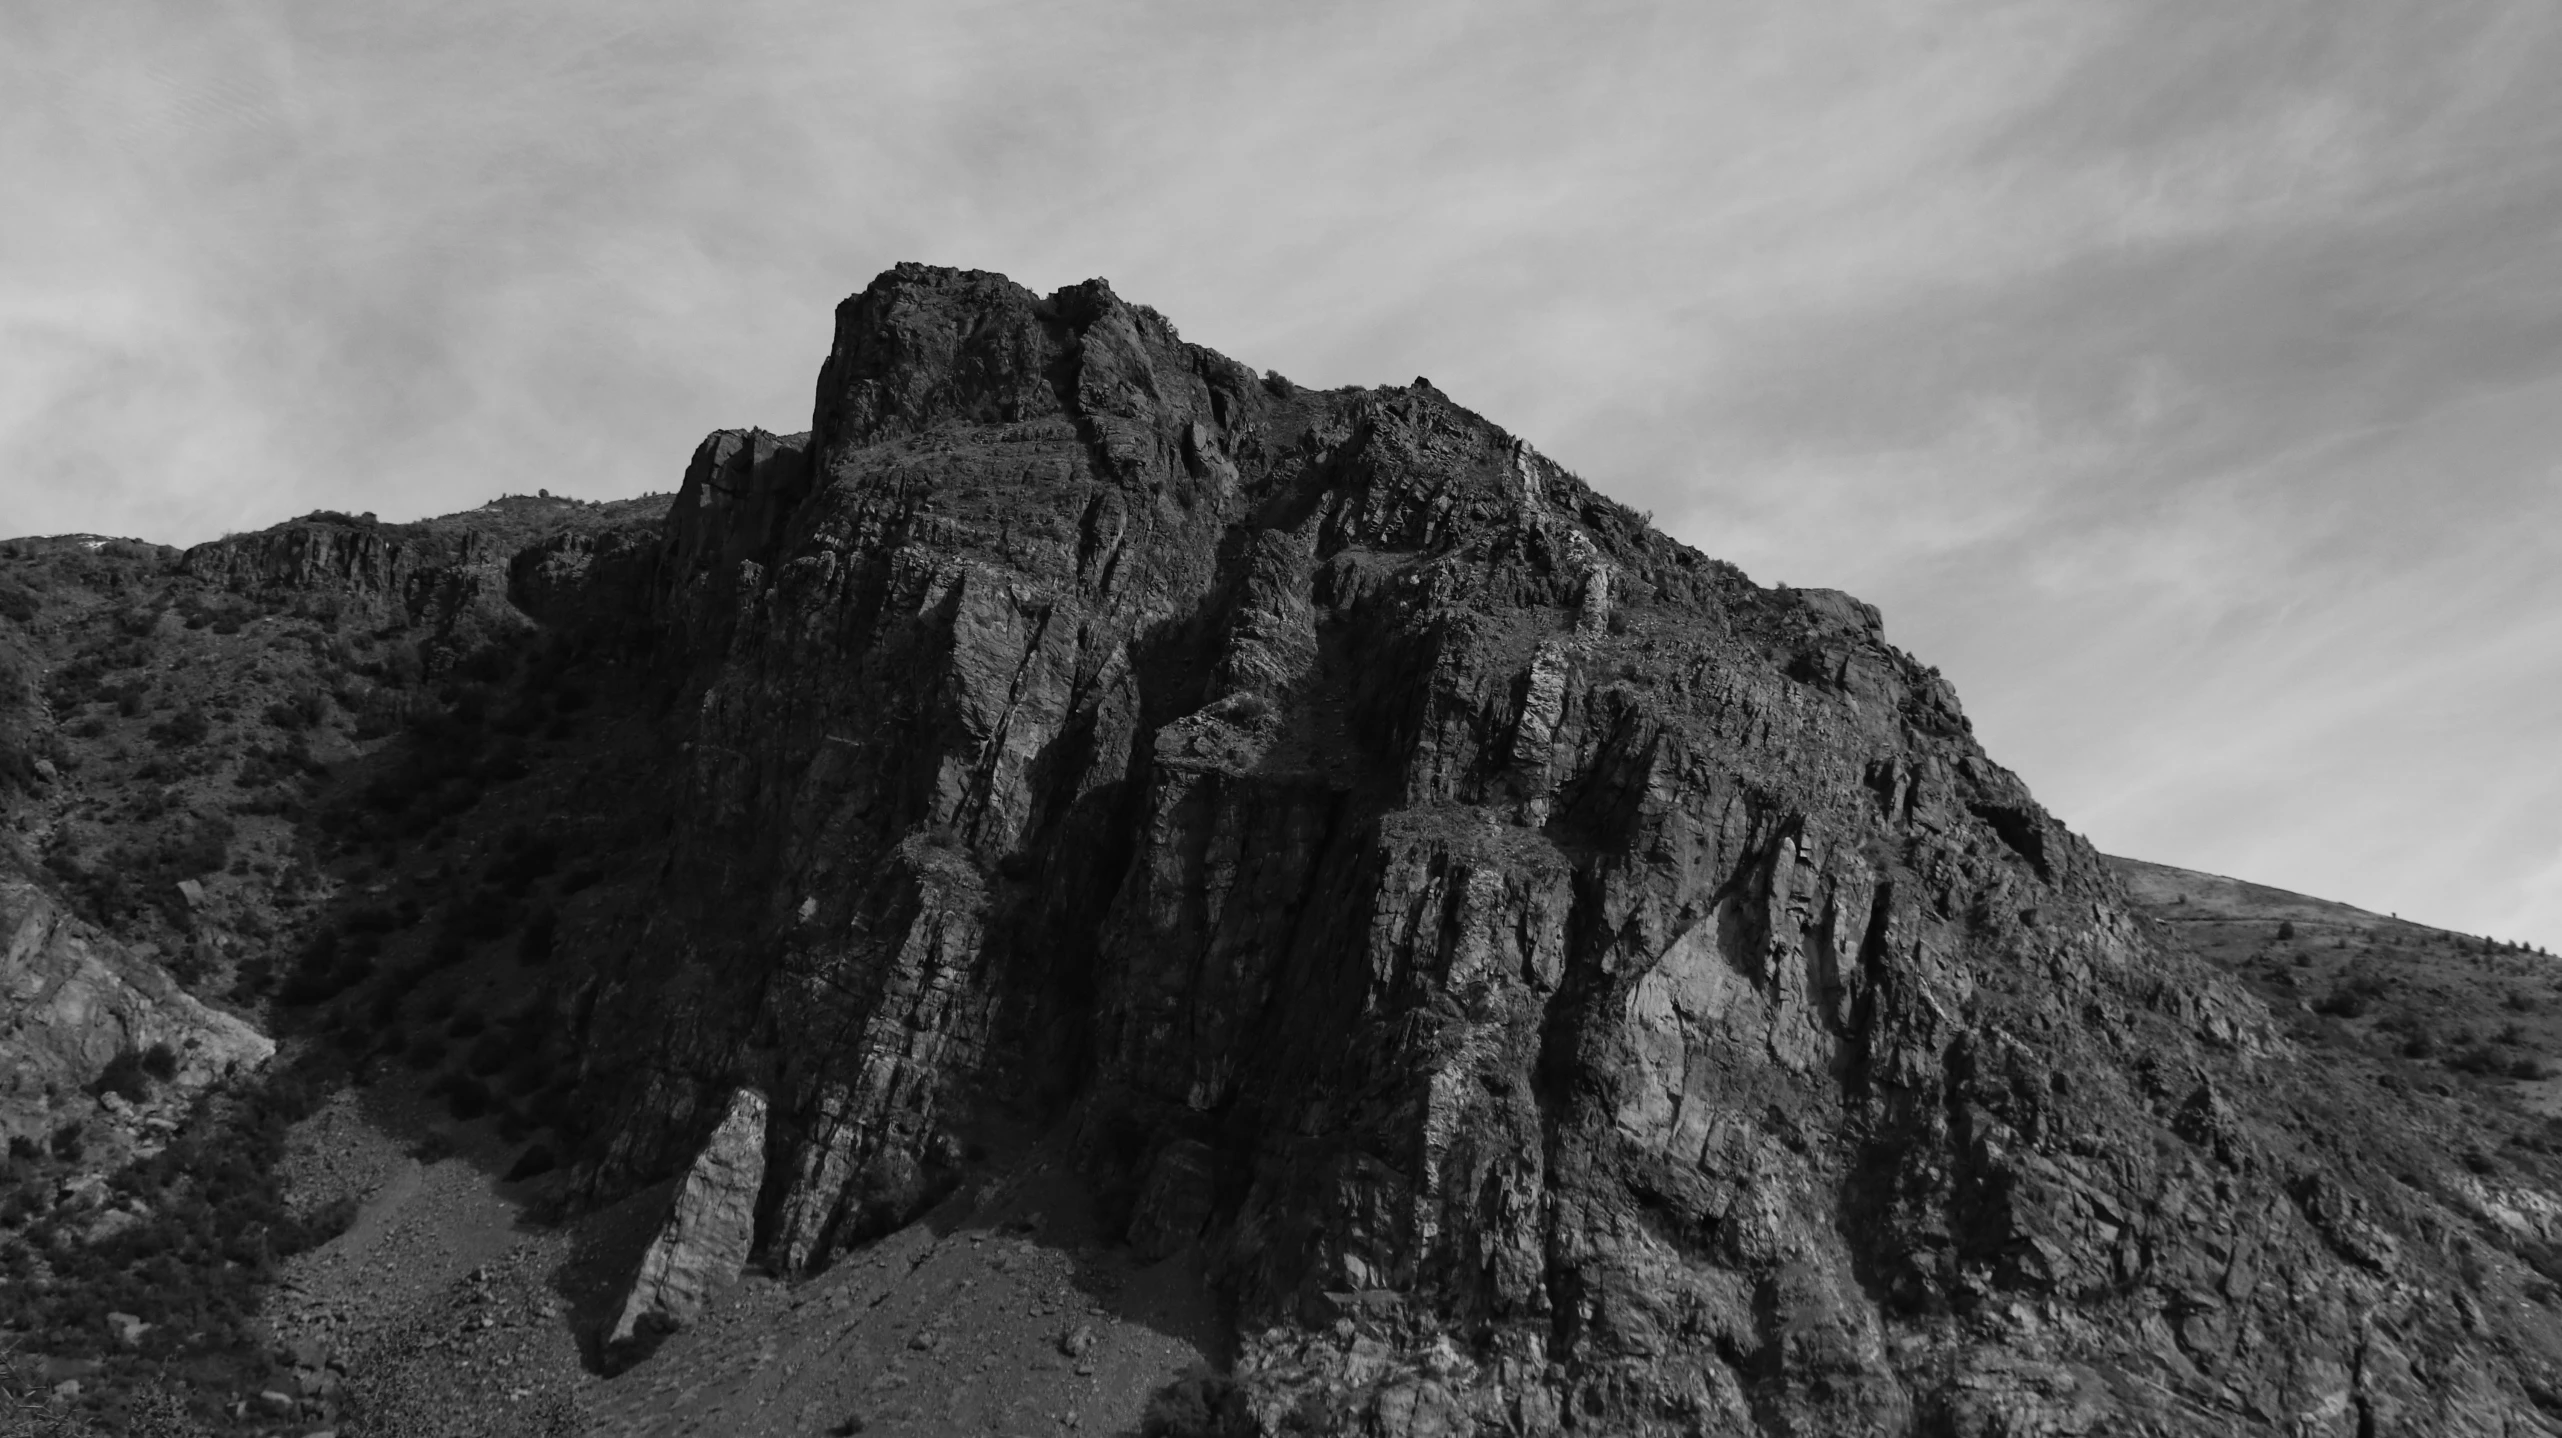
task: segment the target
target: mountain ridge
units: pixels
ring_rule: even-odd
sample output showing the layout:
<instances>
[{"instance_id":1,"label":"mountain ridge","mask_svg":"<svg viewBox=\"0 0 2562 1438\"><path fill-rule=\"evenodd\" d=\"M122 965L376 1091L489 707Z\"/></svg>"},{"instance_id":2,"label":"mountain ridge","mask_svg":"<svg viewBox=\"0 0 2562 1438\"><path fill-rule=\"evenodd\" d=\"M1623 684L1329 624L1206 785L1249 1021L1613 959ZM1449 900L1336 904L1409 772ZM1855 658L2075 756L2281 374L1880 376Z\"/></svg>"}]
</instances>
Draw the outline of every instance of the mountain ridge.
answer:
<instances>
[{"instance_id":1,"label":"mountain ridge","mask_svg":"<svg viewBox=\"0 0 2562 1438\"><path fill-rule=\"evenodd\" d=\"M815 1293L917 1231L998 1233L1036 1172L1074 1180L1087 1247L1136 1274L1192 1263L1230 1330L1213 1372L1177 1381L1193 1431L2550 1432L2562 1385L2550 1322L2553 1164L2539 1147L2472 1168L2442 1142L2445 1123L2489 1124L2472 1093L2400 1086L2147 918L2106 862L1981 750L1946 679L1884 641L1874 608L1829 591L1770 590L1681 545L1430 386L1311 392L1198 348L1097 281L1042 297L993 275L901 265L841 306L807 434L719 431L700 445L664 518L580 524L401 571L354 528L198 547L174 567L196 585L270 612L349 590L386 655L346 705L396 722L315 819L422 917L295 956L272 977L359 1068L420 1050L408 1011L477 993L548 1067L524 1089L572 1151L555 1199L570 1213L670 1194L599 1363L641 1379L725 1310L722 1253ZM870 1333L825 1370L772 1375L758 1402L928 1432L1036 1416L926 1343ZM950 1374L945 1407L864 1383L921 1364ZM606 729L636 787L578 749Z\"/></svg>"}]
</instances>

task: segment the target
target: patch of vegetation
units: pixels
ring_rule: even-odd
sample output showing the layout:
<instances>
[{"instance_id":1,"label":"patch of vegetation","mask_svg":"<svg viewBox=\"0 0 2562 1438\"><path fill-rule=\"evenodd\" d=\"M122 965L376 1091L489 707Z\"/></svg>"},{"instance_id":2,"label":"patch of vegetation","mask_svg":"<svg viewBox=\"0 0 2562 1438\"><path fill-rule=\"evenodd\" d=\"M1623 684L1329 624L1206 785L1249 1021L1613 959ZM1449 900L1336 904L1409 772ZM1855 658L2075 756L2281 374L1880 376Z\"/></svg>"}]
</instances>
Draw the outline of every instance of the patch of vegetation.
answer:
<instances>
[{"instance_id":1,"label":"patch of vegetation","mask_svg":"<svg viewBox=\"0 0 2562 1438\"><path fill-rule=\"evenodd\" d=\"M212 723L200 706L189 704L167 720L154 723L147 731L151 738L166 748L183 749L202 743L212 732Z\"/></svg>"},{"instance_id":2,"label":"patch of vegetation","mask_svg":"<svg viewBox=\"0 0 2562 1438\"><path fill-rule=\"evenodd\" d=\"M140 1104L149 1099L155 1085L174 1078L177 1071L176 1056L167 1043L161 1041L141 1050L126 1049L116 1054L90 1086L91 1094L102 1097L111 1092L129 1103Z\"/></svg>"},{"instance_id":3,"label":"patch of vegetation","mask_svg":"<svg viewBox=\"0 0 2562 1438\"><path fill-rule=\"evenodd\" d=\"M228 866L237 828L227 816L195 814L183 823L166 823L128 843L114 845L92 860L83 854L93 836L70 824L58 829L44 852L43 866L64 884L75 905L89 920L107 927L144 911L157 910L182 929L186 924L185 906L175 886L181 880L222 872ZM132 817L137 824L153 824L172 808L161 795L151 793L135 806Z\"/></svg>"},{"instance_id":4,"label":"patch of vegetation","mask_svg":"<svg viewBox=\"0 0 2562 1438\"><path fill-rule=\"evenodd\" d=\"M130 1216L119 1225L100 1226L101 1210L68 1205L52 1209L0 1246L0 1325L43 1336L46 1350L55 1356L96 1359L103 1367L84 1383L83 1407L109 1419L159 1388L165 1374L182 1370L193 1382L198 1419L216 1419L220 1403L270 1382L273 1362L257 1316L260 1296L280 1260L336 1236L353 1218L352 1204L298 1217L290 1210L278 1171L289 1126L313 1112L329 1089L330 1076L310 1070L274 1071L251 1087L204 1098L166 1149L111 1176L106 1204ZM109 1312L133 1314L151 1326L131 1348L117 1343L104 1318ZM136 1064L147 1075L155 1062L146 1050Z\"/></svg>"}]
</instances>

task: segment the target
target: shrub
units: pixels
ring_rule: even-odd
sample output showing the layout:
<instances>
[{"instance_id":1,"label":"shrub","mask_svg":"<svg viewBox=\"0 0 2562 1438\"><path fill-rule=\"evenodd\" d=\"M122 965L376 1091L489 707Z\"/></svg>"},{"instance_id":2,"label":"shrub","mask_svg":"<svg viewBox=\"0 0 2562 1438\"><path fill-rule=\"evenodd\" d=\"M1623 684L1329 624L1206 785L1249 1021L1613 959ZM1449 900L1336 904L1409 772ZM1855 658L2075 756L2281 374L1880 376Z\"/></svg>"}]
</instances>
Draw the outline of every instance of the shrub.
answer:
<instances>
[{"instance_id":1,"label":"shrub","mask_svg":"<svg viewBox=\"0 0 2562 1438\"><path fill-rule=\"evenodd\" d=\"M2477 1043L2446 1059L2445 1066L2454 1071L2485 1077L2505 1075L2509 1070L2509 1062L2491 1045Z\"/></svg>"},{"instance_id":2,"label":"shrub","mask_svg":"<svg viewBox=\"0 0 2562 1438\"><path fill-rule=\"evenodd\" d=\"M91 1086L91 1092L100 1098L112 1093L131 1103L140 1104L150 1097L152 1085L139 1053L129 1049L120 1052L111 1060Z\"/></svg>"},{"instance_id":3,"label":"shrub","mask_svg":"<svg viewBox=\"0 0 2562 1438\"><path fill-rule=\"evenodd\" d=\"M342 1196L332 1200L294 1224L287 1240L292 1250L301 1251L317 1247L343 1234L352 1226L360 1207L358 1200L351 1196Z\"/></svg>"},{"instance_id":4,"label":"shrub","mask_svg":"<svg viewBox=\"0 0 2562 1438\"><path fill-rule=\"evenodd\" d=\"M507 1034L492 1033L482 1036L467 1053L466 1066L470 1073L480 1076L492 1075L506 1068L517 1055L517 1045Z\"/></svg>"},{"instance_id":5,"label":"shrub","mask_svg":"<svg viewBox=\"0 0 2562 1438\"><path fill-rule=\"evenodd\" d=\"M557 1159L551 1149L540 1143L528 1148L505 1174L505 1181L517 1182L536 1177L557 1168Z\"/></svg>"},{"instance_id":6,"label":"shrub","mask_svg":"<svg viewBox=\"0 0 2562 1438\"><path fill-rule=\"evenodd\" d=\"M541 966L552 957L556 944L557 914L548 905L534 912L519 938L516 948L516 958L521 965L528 967Z\"/></svg>"},{"instance_id":7,"label":"shrub","mask_svg":"<svg viewBox=\"0 0 2562 1438\"><path fill-rule=\"evenodd\" d=\"M459 927L449 923L440 929L430 944L429 962L436 967L447 967L460 962L468 955L470 941Z\"/></svg>"},{"instance_id":8,"label":"shrub","mask_svg":"<svg viewBox=\"0 0 2562 1438\"><path fill-rule=\"evenodd\" d=\"M410 1044L405 1053L405 1060L412 1068L422 1070L433 1068L441 1064L447 1054L447 1045L441 1037L432 1033L421 1035Z\"/></svg>"},{"instance_id":9,"label":"shrub","mask_svg":"<svg viewBox=\"0 0 2562 1438\"><path fill-rule=\"evenodd\" d=\"M329 698L317 687L305 687L286 699L269 705L263 714L267 722L289 732L307 730L320 724L327 717Z\"/></svg>"},{"instance_id":10,"label":"shrub","mask_svg":"<svg viewBox=\"0 0 2562 1438\"><path fill-rule=\"evenodd\" d=\"M486 1113L491 1106L492 1096L486 1084L479 1079L467 1076L457 1075L452 1078L446 1089L449 1112L459 1120L473 1120Z\"/></svg>"},{"instance_id":11,"label":"shrub","mask_svg":"<svg viewBox=\"0 0 2562 1438\"><path fill-rule=\"evenodd\" d=\"M36 593L15 583L0 582L0 618L6 618L24 624L31 623L43 609L43 601Z\"/></svg>"},{"instance_id":12,"label":"shrub","mask_svg":"<svg viewBox=\"0 0 2562 1438\"><path fill-rule=\"evenodd\" d=\"M176 1077L178 1066L176 1055L168 1043L162 1041L153 1043L142 1054L141 1065L145 1073L154 1080L164 1082L172 1080Z\"/></svg>"},{"instance_id":13,"label":"shrub","mask_svg":"<svg viewBox=\"0 0 2562 1438\"><path fill-rule=\"evenodd\" d=\"M152 738L167 748L186 748L203 742L211 733L211 722L200 707L191 704L167 720L154 724L147 730Z\"/></svg>"},{"instance_id":14,"label":"shrub","mask_svg":"<svg viewBox=\"0 0 2562 1438\"><path fill-rule=\"evenodd\" d=\"M391 908L377 904L362 906L348 912L340 921L340 928L348 934L365 934L378 935L390 932L401 926L399 918Z\"/></svg>"},{"instance_id":15,"label":"shrub","mask_svg":"<svg viewBox=\"0 0 2562 1438\"><path fill-rule=\"evenodd\" d=\"M2293 940L2296 935L2295 928L2291 921L2281 921L2276 930L2276 937L2280 942Z\"/></svg>"}]
</instances>

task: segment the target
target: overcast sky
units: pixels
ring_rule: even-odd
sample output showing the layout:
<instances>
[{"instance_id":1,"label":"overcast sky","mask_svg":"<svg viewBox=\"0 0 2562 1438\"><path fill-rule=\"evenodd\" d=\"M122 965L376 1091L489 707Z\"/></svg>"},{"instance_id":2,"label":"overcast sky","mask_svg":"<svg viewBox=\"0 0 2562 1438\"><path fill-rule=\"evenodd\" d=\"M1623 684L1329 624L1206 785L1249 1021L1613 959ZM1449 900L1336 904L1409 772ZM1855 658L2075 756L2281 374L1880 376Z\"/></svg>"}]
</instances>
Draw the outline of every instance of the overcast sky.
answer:
<instances>
[{"instance_id":1,"label":"overcast sky","mask_svg":"<svg viewBox=\"0 0 2562 1438\"><path fill-rule=\"evenodd\" d=\"M714 426L804 427L834 303L901 258L999 270L1042 291L1099 274L1203 343L1310 385L1433 382L1757 581L1846 588L1884 606L1890 638L1953 676L1988 747L2102 848L2271 883L2451 927L2562 946L2562 35L2562 8L2523 3L1863 3L1728 5L836 3L459 0L81 0L0 8L0 533L99 531L187 544L324 505L405 519L538 488L598 498L673 488L692 443Z\"/></svg>"}]
</instances>

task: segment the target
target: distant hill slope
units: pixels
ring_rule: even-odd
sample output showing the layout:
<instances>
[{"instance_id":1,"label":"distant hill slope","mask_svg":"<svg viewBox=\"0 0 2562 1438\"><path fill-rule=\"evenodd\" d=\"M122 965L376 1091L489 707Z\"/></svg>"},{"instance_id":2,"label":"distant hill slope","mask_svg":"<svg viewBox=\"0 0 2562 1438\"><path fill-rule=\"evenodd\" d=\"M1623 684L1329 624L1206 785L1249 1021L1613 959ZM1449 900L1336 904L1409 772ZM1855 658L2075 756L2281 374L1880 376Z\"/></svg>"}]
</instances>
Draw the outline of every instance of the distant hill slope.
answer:
<instances>
[{"instance_id":1,"label":"distant hill slope","mask_svg":"<svg viewBox=\"0 0 2562 1438\"><path fill-rule=\"evenodd\" d=\"M2320 1042L2377 1063L2391 1084L2443 1087L2454 1074L2537 1115L2562 1115L2562 959L2517 945L2430 927L2340 903L2222 876L2115 855L2103 861L2141 910L2194 952L2237 974L2280 1010L2312 1020L2307 1031Z\"/></svg>"},{"instance_id":2,"label":"distant hill slope","mask_svg":"<svg viewBox=\"0 0 2562 1438\"><path fill-rule=\"evenodd\" d=\"M2102 855L2104 863L2138 904L2165 921L2302 921L2366 926L2397 921L2345 904L2219 875L2120 856Z\"/></svg>"}]
</instances>

